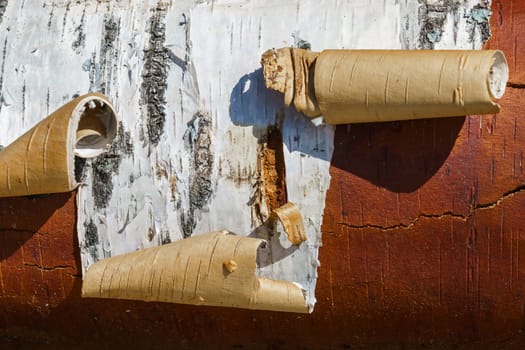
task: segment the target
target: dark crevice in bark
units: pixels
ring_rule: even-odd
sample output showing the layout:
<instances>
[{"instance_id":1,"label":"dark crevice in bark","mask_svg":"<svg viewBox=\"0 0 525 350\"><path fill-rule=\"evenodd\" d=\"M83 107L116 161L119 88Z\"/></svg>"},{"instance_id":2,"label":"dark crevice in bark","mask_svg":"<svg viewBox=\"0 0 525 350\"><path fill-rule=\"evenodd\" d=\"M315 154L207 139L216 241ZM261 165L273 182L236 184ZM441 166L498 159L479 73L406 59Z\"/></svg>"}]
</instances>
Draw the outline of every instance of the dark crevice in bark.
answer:
<instances>
[{"instance_id":1,"label":"dark crevice in bark","mask_svg":"<svg viewBox=\"0 0 525 350\"><path fill-rule=\"evenodd\" d=\"M212 122L211 118L208 114L198 112L188 124L184 137L185 147L190 154L191 159L190 164L189 204L187 210L182 210L181 215L181 219L184 237L191 236L199 218L200 213L207 205L213 193L212 173L213 171L214 159L212 133Z\"/></svg>"},{"instance_id":2,"label":"dark crevice in bark","mask_svg":"<svg viewBox=\"0 0 525 350\"><path fill-rule=\"evenodd\" d=\"M159 143L161 136L164 132L164 128L166 116L165 108L166 100L167 79L168 71L169 51L164 45L166 34L166 9L162 7L158 7L149 22L149 36L150 36L148 48L144 52L144 63L142 75L141 94L141 103L145 106L146 114L147 139L154 147Z\"/></svg>"}]
</instances>

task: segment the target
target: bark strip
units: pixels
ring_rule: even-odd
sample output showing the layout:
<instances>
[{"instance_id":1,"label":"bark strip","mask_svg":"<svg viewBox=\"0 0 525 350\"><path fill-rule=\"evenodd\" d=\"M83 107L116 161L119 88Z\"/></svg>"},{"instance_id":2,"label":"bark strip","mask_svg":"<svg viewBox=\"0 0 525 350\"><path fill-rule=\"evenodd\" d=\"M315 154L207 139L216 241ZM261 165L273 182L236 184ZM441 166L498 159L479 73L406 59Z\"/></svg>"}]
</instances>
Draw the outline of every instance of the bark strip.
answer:
<instances>
[{"instance_id":1,"label":"bark strip","mask_svg":"<svg viewBox=\"0 0 525 350\"><path fill-rule=\"evenodd\" d=\"M339 124L402 120L477 114L490 114L499 112L500 107L494 100L502 97L508 78L508 68L503 52L495 50L475 51L445 50L441 51L371 50L327 50L317 53L301 49L282 48L265 52L261 60L264 70L265 82L267 87L284 93L286 105L294 104L297 110L310 117L323 116L327 124Z\"/></svg>"},{"instance_id":2,"label":"bark strip","mask_svg":"<svg viewBox=\"0 0 525 350\"><path fill-rule=\"evenodd\" d=\"M7 197L72 191L78 184L75 175L75 157L86 159L95 157L101 154L106 150L106 146L112 142L117 132L118 125L116 113L106 97L100 94L89 94L74 99L43 120L0 152L0 197Z\"/></svg>"},{"instance_id":3,"label":"bark strip","mask_svg":"<svg viewBox=\"0 0 525 350\"><path fill-rule=\"evenodd\" d=\"M221 306L252 309L306 313L310 312L305 300L302 288L291 282L273 280L257 277L256 272L257 250L265 245L265 240L254 238L237 236L227 231L219 231L196 236L161 246L147 249L102 260L90 266L85 276L82 288L82 297L110 298L168 302L199 305Z\"/></svg>"}]
</instances>

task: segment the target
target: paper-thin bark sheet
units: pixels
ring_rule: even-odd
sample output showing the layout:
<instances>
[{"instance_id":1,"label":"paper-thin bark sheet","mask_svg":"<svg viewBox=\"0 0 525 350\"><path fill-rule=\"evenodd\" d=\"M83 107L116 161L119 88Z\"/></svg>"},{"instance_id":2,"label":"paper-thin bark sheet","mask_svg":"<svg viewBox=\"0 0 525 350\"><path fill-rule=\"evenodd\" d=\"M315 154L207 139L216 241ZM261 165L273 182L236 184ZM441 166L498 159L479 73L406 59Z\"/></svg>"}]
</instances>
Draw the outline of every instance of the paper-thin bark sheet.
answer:
<instances>
[{"instance_id":1,"label":"paper-thin bark sheet","mask_svg":"<svg viewBox=\"0 0 525 350\"><path fill-rule=\"evenodd\" d=\"M95 157L104 152L117 133L117 119L115 111L106 97L96 93L82 96L75 99L66 104L40 122L0 152L0 197L7 197L72 191L78 184L75 177L75 164L74 157L87 158Z\"/></svg>"},{"instance_id":2,"label":"paper-thin bark sheet","mask_svg":"<svg viewBox=\"0 0 525 350\"><path fill-rule=\"evenodd\" d=\"M327 124L340 124L402 120L476 114L488 114L500 112L499 106L494 100L502 97L508 78L508 68L503 52L495 50L476 51L454 50L325 50L319 53L293 48L282 48L265 52L262 57L266 87L283 92L286 105L294 105L296 109L311 117L322 116Z\"/></svg>"},{"instance_id":3,"label":"paper-thin bark sheet","mask_svg":"<svg viewBox=\"0 0 525 350\"><path fill-rule=\"evenodd\" d=\"M256 272L257 253L259 249L268 249L265 241L261 239L237 236L226 231L220 231L196 236L172 243L102 260L92 265L86 273L82 288L83 297L130 299L216 306L221 306L265 310L307 313L308 309L302 289L296 284L257 277Z\"/></svg>"},{"instance_id":4,"label":"paper-thin bark sheet","mask_svg":"<svg viewBox=\"0 0 525 350\"><path fill-rule=\"evenodd\" d=\"M258 172L261 145L271 129L281 133L287 200L294 203L303 215L307 241L297 246L291 244L284 231L267 238L270 253L257 268L258 277L297 283L305 290L308 305L314 305L322 219L326 192L330 182L329 163L332 155L334 127L330 126L315 127L307 117L283 105L281 95L265 88L260 61L261 54L269 48L310 46L314 52L329 48L352 49L398 49L431 48L480 49L482 28L468 19L476 8L490 6L484 0L467 0L445 8L434 1L413 0L399 1L367 0L338 1L328 0L251 0L105 1L89 0L81 1L45 0L40 2L8 1L0 26L0 145L7 145L74 96L97 91L108 96L122 120L118 135L106 155L87 161L79 176L77 229L83 270L99 260L225 228L235 232L253 236L265 230L258 230L270 213L260 211L264 206L263 178ZM431 16L441 16L442 23L430 29L426 20Z\"/></svg>"}]
</instances>

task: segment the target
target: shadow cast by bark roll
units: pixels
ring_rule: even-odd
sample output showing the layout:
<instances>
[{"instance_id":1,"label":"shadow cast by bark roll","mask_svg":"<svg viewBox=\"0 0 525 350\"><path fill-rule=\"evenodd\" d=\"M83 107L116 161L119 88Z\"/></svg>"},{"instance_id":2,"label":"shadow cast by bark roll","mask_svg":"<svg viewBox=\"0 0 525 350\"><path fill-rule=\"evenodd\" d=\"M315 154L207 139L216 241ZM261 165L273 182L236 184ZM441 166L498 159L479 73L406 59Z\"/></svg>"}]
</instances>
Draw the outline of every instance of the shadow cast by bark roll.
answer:
<instances>
[{"instance_id":1,"label":"shadow cast by bark roll","mask_svg":"<svg viewBox=\"0 0 525 350\"><path fill-rule=\"evenodd\" d=\"M42 232L42 227L46 224L57 210L65 205L73 194L69 192L56 194L16 197L8 197L0 198L0 262L8 258L36 233L53 233L51 232Z\"/></svg>"},{"instance_id":2,"label":"shadow cast by bark roll","mask_svg":"<svg viewBox=\"0 0 525 350\"><path fill-rule=\"evenodd\" d=\"M329 150L331 141L326 138L327 133L320 132L321 128L330 126L317 127L306 117L291 107L284 106L282 94L265 87L262 68L243 76L235 86L230 97L230 116L234 124L240 126L251 126L255 137L262 140L268 132L268 126L279 126L283 135L283 141L290 153L296 151L318 158L331 161L332 165L367 180L376 185L395 192L407 193L415 191L425 183L438 171L449 155L465 120L464 116L457 117L390 122L341 125L336 128L333 157Z\"/></svg>"},{"instance_id":3,"label":"shadow cast by bark roll","mask_svg":"<svg viewBox=\"0 0 525 350\"><path fill-rule=\"evenodd\" d=\"M264 83L263 70L261 68L241 77L233 89L230 96L230 117L233 123L238 126L252 127L253 134L259 141L267 135L269 127L277 127L281 129L284 144L291 153L296 151L319 159L330 161L331 155L331 143L324 129L333 126L315 126L309 118L298 112L292 107L285 107L283 100L283 95L266 87Z\"/></svg>"},{"instance_id":4,"label":"shadow cast by bark roll","mask_svg":"<svg viewBox=\"0 0 525 350\"><path fill-rule=\"evenodd\" d=\"M440 168L448 157L453 148L459 133L465 121L465 116L458 117L379 123L341 125L336 128L332 166L336 167L354 174L376 185L397 193L409 193L415 191L428 181Z\"/></svg>"}]
</instances>

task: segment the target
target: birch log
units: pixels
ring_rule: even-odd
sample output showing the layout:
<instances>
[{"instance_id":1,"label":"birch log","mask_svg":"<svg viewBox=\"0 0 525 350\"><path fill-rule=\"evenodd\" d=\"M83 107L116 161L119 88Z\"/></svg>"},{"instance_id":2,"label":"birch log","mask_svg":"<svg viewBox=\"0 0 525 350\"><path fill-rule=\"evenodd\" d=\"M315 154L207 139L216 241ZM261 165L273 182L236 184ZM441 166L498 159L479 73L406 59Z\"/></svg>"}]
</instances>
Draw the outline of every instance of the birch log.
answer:
<instances>
[{"instance_id":1,"label":"birch log","mask_svg":"<svg viewBox=\"0 0 525 350\"><path fill-rule=\"evenodd\" d=\"M333 126L316 127L303 115L285 107L279 96L265 89L259 62L262 52L271 47L294 46L319 51L326 48L366 49L436 48L477 49L488 35L483 24L472 20L474 8L490 6L485 0L467 0L441 10L439 2L411 0L401 1L359 0L355 1L293 0L142 1L136 2L87 0L82 2L46 0L38 3L8 1L1 15L0 34L0 144L7 145L49 113L73 97L88 92L100 92L108 96L122 120L114 143L105 155L85 162L79 176L81 183L78 193L78 231L83 270L101 259L167 243L205 232L226 229L268 239L271 247L269 263L257 266L258 277L297 283L306 291L307 305L314 305L324 199L330 180L328 170L333 148ZM307 241L296 247L277 231L270 236L260 226L271 217L271 212L288 201L294 202L304 216Z\"/></svg>"}]
</instances>

